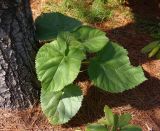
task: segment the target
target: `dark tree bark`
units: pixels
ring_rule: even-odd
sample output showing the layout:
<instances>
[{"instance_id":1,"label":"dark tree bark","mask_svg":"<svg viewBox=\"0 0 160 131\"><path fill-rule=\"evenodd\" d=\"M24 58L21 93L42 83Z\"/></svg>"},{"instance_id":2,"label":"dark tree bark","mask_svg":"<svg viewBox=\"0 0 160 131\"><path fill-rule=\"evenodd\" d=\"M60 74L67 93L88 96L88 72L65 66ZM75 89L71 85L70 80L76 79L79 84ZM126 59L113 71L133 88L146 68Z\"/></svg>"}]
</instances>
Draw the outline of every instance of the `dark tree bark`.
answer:
<instances>
[{"instance_id":1,"label":"dark tree bark","mask_svg":"<svg viewBox=\"0 0 160 131\"><path fill-rule=\"evenodd\" d=\"M39 97L39 84L36 78L34 66L35 57L37 49L36 40L35 42L34 35L34 28L32 18L32 16L28 0L0 0L0 107L3 108L21 108L32 107L38 101Z\"/></svg>"}]
</instances>

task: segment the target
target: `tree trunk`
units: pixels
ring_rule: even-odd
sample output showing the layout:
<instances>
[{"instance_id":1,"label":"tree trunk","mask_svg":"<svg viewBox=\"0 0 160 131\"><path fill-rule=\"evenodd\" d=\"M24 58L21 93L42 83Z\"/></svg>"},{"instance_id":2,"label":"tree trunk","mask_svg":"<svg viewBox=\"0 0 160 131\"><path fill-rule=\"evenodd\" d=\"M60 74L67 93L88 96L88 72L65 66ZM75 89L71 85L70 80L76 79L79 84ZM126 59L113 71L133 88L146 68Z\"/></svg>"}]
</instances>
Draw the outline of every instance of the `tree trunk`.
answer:
<instances>
[{"instance_id":1,"label":"tree trunk","mask_svg":"<svg viewBox=\"0 0 160 131\"><path fill-rule=\"evenodd\" d=\"M39 97L39 84L36 78L34 64L36 52L38 48L37 47L36 42L34 38L34 28L32 18L32 16L28 0L0 0L0 107L3 108L10 108L15 109L32 107L38 101Z\"/></svg>"}]
</instances>

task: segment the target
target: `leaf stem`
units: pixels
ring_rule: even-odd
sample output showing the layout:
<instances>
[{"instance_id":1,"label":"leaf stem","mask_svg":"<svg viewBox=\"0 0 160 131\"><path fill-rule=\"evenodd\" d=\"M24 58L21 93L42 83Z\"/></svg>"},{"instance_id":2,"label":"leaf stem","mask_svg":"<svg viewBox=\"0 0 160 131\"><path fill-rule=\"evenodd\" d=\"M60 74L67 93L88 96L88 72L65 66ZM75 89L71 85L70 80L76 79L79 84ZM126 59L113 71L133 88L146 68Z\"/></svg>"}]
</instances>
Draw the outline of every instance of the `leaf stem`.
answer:
<instances>
[{"instance_id":1,"label":"leaf stem","mask_svg":"<svg viewBox=\"0 0 160 131\"><path fill-rule=\"evenodd\" d=\"M91 62L89 61L83 61L82 64L87 65Z\"/></svg>"},{"instance_id":2,"label":"leaf stem","mask_svg":"<svg viewBox=\"0 0 160 131\"><path fill-rule=\"evenodd\" d=\"M81 70L80 73L88 70L86 68L85 70Z\"/></svg>"}]
</instances>

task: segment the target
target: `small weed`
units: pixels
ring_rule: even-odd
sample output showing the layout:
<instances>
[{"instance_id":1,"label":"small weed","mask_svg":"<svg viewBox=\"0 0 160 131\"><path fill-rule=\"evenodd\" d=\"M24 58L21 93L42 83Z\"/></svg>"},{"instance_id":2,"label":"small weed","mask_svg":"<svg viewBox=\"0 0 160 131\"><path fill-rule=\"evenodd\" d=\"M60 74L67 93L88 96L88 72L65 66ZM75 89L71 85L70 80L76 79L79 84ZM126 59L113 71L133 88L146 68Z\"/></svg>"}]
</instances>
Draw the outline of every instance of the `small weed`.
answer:
<instances>
[{"instance_id":1,"label":"small weed","mask_svg":"<svg viewBox=\"0 0 160 131\"><path fill-rule=\"evenodd\" d=\"M147 52L148 56L148 57L152 57L156 56L157 59L160 59L160 24L159 22L147 21L142 20L141 22L141 26L142 24L144 28L144 31L148 32L151 36L152 38L153 36L154 41L153 41L145 46L141 51L141 52L146 54Z\"/></svg>"},{"instance_id":2,"label":"small weed","mask_svg":"<svg viewBox=\"0 0 160 131\"><path fill-rule=\"evenodd\" d=\"M107 106L105 106L104 109L105 117L100 119L97 123L91 124L90 124L86 127L86 131L142 131L142 129L140 127L133 125L130 124L130 122L132 118L131 114L127 113L120 115L114 114L111 109Z\"/></svg>"},{"instance_id":3,"label":"small weed","mask_svg":"<svg viewBox=\"0 0 160 131\"><path fill-rule=\"evenodd\" d=\"M94 0L94 1L91 6L90 13L90 15L91 21L95 22L94 21L98 22L96 21L102 21L107 19L111 17L112 15L112 13L111 8L107 8L104 1L96 0Z\"/></svg>"}]
</instances>

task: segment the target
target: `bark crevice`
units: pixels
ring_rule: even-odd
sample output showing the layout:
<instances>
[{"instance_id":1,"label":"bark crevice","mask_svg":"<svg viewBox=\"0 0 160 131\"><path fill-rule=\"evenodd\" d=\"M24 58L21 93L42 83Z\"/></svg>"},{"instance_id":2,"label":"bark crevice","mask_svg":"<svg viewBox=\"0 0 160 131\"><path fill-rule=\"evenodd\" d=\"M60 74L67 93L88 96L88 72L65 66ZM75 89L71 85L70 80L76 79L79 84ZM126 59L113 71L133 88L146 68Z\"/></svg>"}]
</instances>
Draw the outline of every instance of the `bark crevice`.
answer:
<instances>
[{"instance_id":1,"label":"bark crevice","mask_svg":"<svg viewBox=\"0 0 160 131\"><path fill-rule=\"evenodd\" d=\"M0 107L3 108L15 108L13 109L26 108L31 107L38 102L39 98L39 84L36 77L34 65L35 57L38 48L34 37L35 36L34 32L34 28L32 18L32 16L28 0L4 0L0 1Z\"/></svg>"}]
</instances>

